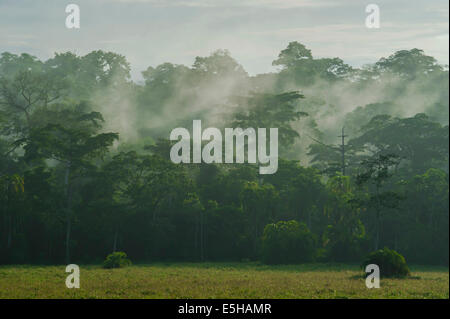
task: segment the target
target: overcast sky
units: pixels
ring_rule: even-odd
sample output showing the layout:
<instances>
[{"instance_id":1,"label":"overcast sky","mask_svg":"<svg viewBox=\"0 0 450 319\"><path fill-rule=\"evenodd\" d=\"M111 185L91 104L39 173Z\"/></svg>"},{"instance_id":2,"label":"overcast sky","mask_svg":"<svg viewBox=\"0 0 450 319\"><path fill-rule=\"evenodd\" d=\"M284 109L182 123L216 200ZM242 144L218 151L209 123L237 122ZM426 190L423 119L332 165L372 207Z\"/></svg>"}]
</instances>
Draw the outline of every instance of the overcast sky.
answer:
<instances>
[{"instance_id":1,"label":"overcast sky","mask_svg":"<svg viewBox=\"0 0 450 319\"><path fill-rule=\"evenodd\" d=\"M381 1L339 0L137 0L0 0L0 52L30 53L41 59L47 59L57 52L71 51L81 55L97 49L112 51L125 55L132 66L134 79L139 79L141 70L165 62L192 65L195 56L205 56L217 49L228 49L233 57L251 74L275 71L271 63L290 41L298 41L306 45L316 57L340 57L347 63L356 66L373 62L400 49L420 48L443 64L449 64L449 21L447 0L385 0ZM71 3L79 5L81 13L81 29L67 29L65 25L65 6ZM365 6L370 3L378 4L381 14L381 29L369 29L365 27Z\"/></svg>"}]
</instances>

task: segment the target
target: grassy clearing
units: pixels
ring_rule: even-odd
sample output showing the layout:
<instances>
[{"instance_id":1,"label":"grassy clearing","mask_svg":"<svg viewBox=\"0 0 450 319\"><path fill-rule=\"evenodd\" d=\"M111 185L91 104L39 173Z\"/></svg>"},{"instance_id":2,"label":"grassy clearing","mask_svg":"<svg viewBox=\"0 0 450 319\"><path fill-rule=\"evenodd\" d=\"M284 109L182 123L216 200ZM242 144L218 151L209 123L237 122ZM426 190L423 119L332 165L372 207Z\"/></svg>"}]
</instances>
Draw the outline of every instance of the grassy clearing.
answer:
<instances>
[{"instance_id":1,"label":"grassy clearing","mask_svg":"<svg viewBox=\"0 0 450 319\"><path fill-rule=\"evenodd\" d=\"M356 265L315 264L284 266L267 266L254 263L207 263L203 264L185 263L137 265L120 269L103 269L99 266L81 266L81 289L69 289L65 287L65 266L0 266L0 298L449 298L449 269L441 267L411 267L412 277L407 279L382 279L380 289L367 289L360 269Z\"/></svg>"}]
</instances>

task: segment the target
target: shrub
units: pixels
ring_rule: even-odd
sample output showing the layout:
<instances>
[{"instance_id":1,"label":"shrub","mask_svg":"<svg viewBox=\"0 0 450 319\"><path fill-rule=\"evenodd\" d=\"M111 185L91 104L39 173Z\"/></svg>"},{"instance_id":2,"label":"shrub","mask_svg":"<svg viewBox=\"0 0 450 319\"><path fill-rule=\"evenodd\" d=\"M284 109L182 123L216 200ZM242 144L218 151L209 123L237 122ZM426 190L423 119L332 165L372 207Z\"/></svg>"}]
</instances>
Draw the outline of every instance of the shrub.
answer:
<instances>
[{"instance_id":1,"label":"shrub","mask_svg":"<svg viewBox=\"0 0 450 319\"><path fill-rule=\"evenodd\" d=\"M269 264L288 264L312 261L315 256L315 238L304 223L299 223L294 220L290 221L280 221L275 224L269 224L265 227L262 242L262 262Z\"/></svg>"},{"instance_id":2,"label":"shrub","mask_svg":"<svg viewBox=\"0 0 450 319\"><path fill-rule=\"evenodd\" d=\"M404 277L410 274L410 271L403 256L397 252L386 247L371 253L367 256L362 265L363 269L370 264L375 264L379 266L380 272L380 277Z\"/></svg>"},{"instance_id":3,"label":"shrub","mask_svg":"<svg viewBox=\"0 0 450 319\"><path fill-rule=\"evenodd\" d=\"M103 268L118 268L125 267L131 265L131 262L127 257L126 253L122 252L115 252L108 255L103 263Z\"/></svg>"}]
</instances>

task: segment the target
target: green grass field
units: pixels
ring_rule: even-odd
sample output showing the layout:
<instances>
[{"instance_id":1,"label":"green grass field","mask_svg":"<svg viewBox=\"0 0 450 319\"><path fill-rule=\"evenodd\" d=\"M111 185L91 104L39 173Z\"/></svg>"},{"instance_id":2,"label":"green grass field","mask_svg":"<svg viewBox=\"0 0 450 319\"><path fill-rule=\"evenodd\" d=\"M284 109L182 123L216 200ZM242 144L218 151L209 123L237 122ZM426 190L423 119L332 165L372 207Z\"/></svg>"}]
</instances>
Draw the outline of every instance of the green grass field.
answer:
<instances>
[{"instance_id":1,"label":"green grass field","mask_svg":"<svg viewBox=\"0 0 450 319\"><path fill-rule=\"evenodd\" d=\"M269 266L252 263L207 263L203 264L185 263L159 264L139 265L118 269L103 269L99 266L80 266L80 289L68 289L65 285L66 274L64 266L0 266L0 298L449 298L449 269L441 267L411 267L412 275L407 279L382 279L380 289L367 289L361 271L356 265L315 264L284 266Z\"/></svg>"}]
</instances>

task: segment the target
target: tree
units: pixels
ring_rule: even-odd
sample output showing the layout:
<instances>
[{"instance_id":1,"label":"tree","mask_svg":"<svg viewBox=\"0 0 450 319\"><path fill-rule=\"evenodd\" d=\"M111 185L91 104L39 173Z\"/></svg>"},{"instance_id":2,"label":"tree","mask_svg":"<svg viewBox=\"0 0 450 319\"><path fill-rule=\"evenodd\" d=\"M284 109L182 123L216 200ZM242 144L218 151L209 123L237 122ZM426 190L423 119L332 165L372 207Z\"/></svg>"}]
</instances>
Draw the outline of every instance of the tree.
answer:
<instances>
[{"instance_id":1,"label":"tree","mask_svg":"<svg viewBox=\"0 0 450 319\"><path fill-rule=\"evenodd\" d=\"M266 177L265 182L272 184L279 191L280 201L280 205L276 212L276 219L281 220L289 220L293 219L305 223L312 232L321 231L322 227L319 214L327 198L326 190L322 182L320 172L313 168L301 166L298 161L288 161L280 158L279 167L277 173Z\"/></svg>"},{"instance_id":2,"label":"tree","mask_svg":"<svg viewBox=\"0 0 450 319\"><path fill-rule=\"evenodd\" d=\"M227 50L217 50L208 57L196 57L193 66L193 71L198 75L204 78L209 80L223 78L229 78L231 77L239 79L245 79L247 76L247 74L241 65L240 65L232 58Z\"/></svg>"},{"instance_id":3,"label":"tree","mask_svg":"<svg viewBox=\"0 0 450 319\"><path fill-rule=\"evenodd\" d=\"M14 221L17 217L20 211L19 204L23 201L24 185L24 181L23 177L16 174L11 175L0 175L0 197L1 215L6 221L6 227L5 231L6 237L6 249L9 254L12 246L14 227L13 228Z\"/></svg>"},{"instance_id":4,"label":"tree","mask_svg":"<svg viewBox=\"0 0 450 319\"><path fill-rule=\"evenodd\" d=\"M400 230L404 236L399 236L402 240L398 245L412 262L424 264L433 261L440 264L448 264L448 247L449 243L448 239L449 217L449 177L447 172L438 169L430 168L424 174L416 175L407 180L402 183L404 195L406 199L403 204L402 225L403 226Z\"/></svg>"},{"instance_id":5,"label":"tree","mask_svg":"<svg viewBox=\"0 0 450 319\"><path fill-rule=\"evenodd\" d=\"M0 56L0 77L12 78L21 72L28 71L37 72L41 72L44 67L43 63L34 56L26 53L22 53L21 55L18 55L7 52L3 52Z\"/></svg>"},{"instance_id":6,"label":"tree","mask_svg":"<svg viewBox=\"0 0 450 319\"><path fill-rule=\"evenodd\" d=\"M272 264L284 264L308 262L312 261L315 257L315 252L316 240L314 236L309 230L304 223L299 223L294 220L289 221L280 221L275 224L269 224L265 226L262 241L262 258L265 263Z\"/></svg>"},{"instance_id":7,"label":"tree","mask_svg":"<svg viewBox=\"0 0 450 319\"><path fill-rule=\"evenodd\" d=\"M205 256L205 209L198 196L196 193L189 193L187 198L183 202L183 206L184 214L188 214L193 222L194 226L194 235L193 246L194 258L204 262Z\"/></svg>"},{"instance_id":8,"label":"tree","mask_svg":"<svg viewBox=\"0 0 450 319\"><path fill-rule=\"evenodd\" d=\"M64 188L66 224L66 262L70 263L70 239L73 215L72 207L72 203L74 192L74 180L82 174L85 169L92 166L91 159L102 156L118 137L118 133L101 133L96 135L92 132L78 127L65 127L60 124L49 124L44 127L33 129L25 144L25 158L30 161L42 158L56 160L64 166ZM100 113L91 113L80 116L74 113L72 119L77 125L82 125L84 121L102 120Z\"/></svg>"},{"instance_id":9,"label":"tree","mask_svg":"<svg viewBox=\"0 0 450 319\"><path fill-rule=\"evenodd\" d=\"M436 59L430 56L426 56L422 50L415 48L410 50L402 50L398 51L386 58L381 58L375 65L375 70L380 73L388 72L408 78L413 79L418 76L425 75L438 71L443 71L443 68L437 63Z\"/></svg>"},{"instance_id":10,"label":"tree","mask_svg":"<svg viewBox=\"0 0 450 319\"><path fill-rule=\"evenodd\" d=\"M346 64L339 58L328 58L314 59L311 53L311 50L307 49L304 45L297 42L290 42L287 48L281 51L277 60L273 61L272 65L278 65L282 67L282 71L280 72L278 85L281 89L290 88L294 85L309 86L316 82L317 78L330 82L347 77L352 74L353 70L350 66Z\"/></svg>"},{"instance_id":11,"label":"tree","mask_svg":"<svg viewBox=\"0 0 450 319\"><path fill-rule=\"evenodd\" d=\"M356 180L358 186L369 185L369 192L366 197L362 201L366 206L375 210L374 250L378 250L380 240L381 224L382 213L385 209L398 207L401 196L397 193L391 190L383 191L383 187L393 174L393 170L400 164L400 158L392 153L387 155L379 155L369 159L365 160L361 163L362 171L357 175Z\"/></svg>"},{"instance_id":12,"label":"tree","mask_svg":"<svg viewBox=\"0 0 450 319\"><path fill-rule=\"evenodd\" d=\"M125 56L111 52L105 52L101 50L93 51L81 58L81 75L84 81L88 79L89 83L98 84L102 87L111 86L116 87L127 82L130 78L130 65L126 60Z\"/></svg>"},{"instance_id":13,"label":"tree","mask_svg":"<svg viewBox=\"0 0 450 319\"><path fill-rule=\"evenodd\" d=\"M448 146L448 126L444 127L438 123L431 121L425 114L421 113L409 118L394 118L388 115L380 115L373 117L369 123L363 127L363 131L362 135L349 141L349 145L362 153L363 157L368 156L376 156L386 154L395 154L405 160L404 164L410 163L408 166L403 166L403 170L410 171L413 173L421 173L428 167L443 168L447 166L449 149Z\"/></svg>"},{"instance_id":14,"label":"tree","mask_svg":"<svg viewBox=\"0 0 450 319\"><path fill-rule=\"evenodd\" d=\"M237 127L246 128L250 127L257 128L278 128L278 134L281 147L285 150L294 143L295 138L299 137L299 133L292 127L292 122L309 114L298 110L297 101L305 97L297 92L288 92L280 94L254 94L249 97L235 97L231 99L238 108L233 116L232 127Z\"/></svg>"},{"instance_id":15,"label":"tree","mask_svg":"<svg viewBox=\"0 0 450 319\"><path fill-rule=\"evenodd\" d=\"M36 73L28 70L19 72L12 80L4 77L0 77L0 105L9 119L10 125L2 132L11 135L22 137L26 136L33 127L32 116L32 112L39 107L45 107L60 98L65 87L65 82L58 82L52 77L44 73Z\"/></svg>"},{"instance_id":16,"label":"tree","mask_svg":"<svg viewBox=\"0 0 450 319\"><path fill-rule=\"evenodd\" d=\"M257 256L259 248L259 240L265 225L269 222L273 221L278 197L278 193L274 187L270 184L265 184L261 185L255 182L248 182L244 184L244 189L242 190L241 197L242 205L244 213L248 219L248 225L249 227L248 232L252 242L253 242L253 257Z\"/></svg>"},{"instance_id":17,"label":"tree","mask_svg":"<svg viewBox=\"0 0 450 319\"><path fill-rule=\"evenodd\" d=\"M333 261L344 262L357 262L362 255L363 249L363 244L366 238L365 228L360 218L361 207L354 205L356 196L349 177L347 176L336 176L329 179L327 184L328 196L324 209L324 213L327 219L327 225L322 237L323 244L328 258Z\"/></svg>"},{"instance_id":18,"label":"tree","mask_svg":"<svg viewBox=\"0 0 450 319\"><path fill-rule=\"evenodd\" d=\"M287 47L287 48L281 51L278 57L278 59L272 62L272 65L277 66L281 66L284 68L290 68L297 66L299 62L303 62L303 60L312 60L313 58L311 52L311 50L307 49L304 45L298 42L290 42Z\"/></svg>"}]
</instances>

